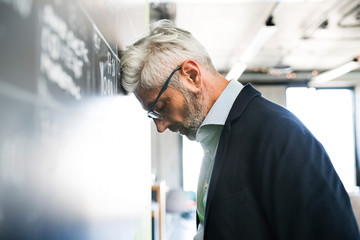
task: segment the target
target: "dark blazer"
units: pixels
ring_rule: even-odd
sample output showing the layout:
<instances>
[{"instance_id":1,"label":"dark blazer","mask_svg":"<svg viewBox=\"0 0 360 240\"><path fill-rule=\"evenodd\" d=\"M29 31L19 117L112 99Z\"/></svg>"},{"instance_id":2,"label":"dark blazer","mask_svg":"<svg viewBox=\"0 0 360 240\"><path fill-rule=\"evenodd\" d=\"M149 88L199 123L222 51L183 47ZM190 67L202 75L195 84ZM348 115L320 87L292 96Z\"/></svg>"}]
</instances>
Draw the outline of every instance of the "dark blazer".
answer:
<instances>
[{"instance_id":1,"label":"dark blazer","mask_svg":"<svg viewBox=\"0 0 360 240\"><path fill-rule=\"evenodd\" d=\"M270 239L289 239L317 240L332 239L336 240L359 239L359 230L354 216L349 198L323 147L300 121L286 109L263 98L260 93L249 84L244 87L234 103L224 127L219 143L208 194L204 224L204 239L228 240L237 239L245 240Z\"/></svg>"}]
</instances>

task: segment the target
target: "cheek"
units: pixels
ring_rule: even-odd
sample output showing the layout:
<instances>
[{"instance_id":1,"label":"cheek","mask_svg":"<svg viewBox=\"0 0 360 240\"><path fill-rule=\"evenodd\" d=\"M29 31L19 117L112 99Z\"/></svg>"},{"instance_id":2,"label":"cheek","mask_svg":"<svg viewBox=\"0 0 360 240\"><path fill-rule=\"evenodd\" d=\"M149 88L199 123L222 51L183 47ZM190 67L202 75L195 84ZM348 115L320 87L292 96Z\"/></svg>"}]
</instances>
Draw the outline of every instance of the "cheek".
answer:
<instances>
[{"instance_id":1,"label":"cheek","mask_svg":"<svg viewBox=\"0 0 360 240\"><path fill-rule=\"evenodd\" d=\"M185 108L184 99L182 98L175 98L169 105L168 114L169 112L169 119L170 119L175 122L183 122L185 117Z\"/></svg>"}]
</instances>

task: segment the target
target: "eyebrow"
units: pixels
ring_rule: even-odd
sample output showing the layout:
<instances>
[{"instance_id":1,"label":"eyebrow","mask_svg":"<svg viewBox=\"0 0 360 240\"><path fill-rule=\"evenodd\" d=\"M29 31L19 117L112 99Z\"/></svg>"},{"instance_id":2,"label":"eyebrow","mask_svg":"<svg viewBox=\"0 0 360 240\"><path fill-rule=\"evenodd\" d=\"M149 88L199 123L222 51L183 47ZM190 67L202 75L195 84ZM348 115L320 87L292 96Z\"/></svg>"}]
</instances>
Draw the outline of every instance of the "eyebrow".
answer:
<instances>
[{"instance_id":1,"label":"eyebrow","mask_svg":"<svg viewBox=\"0 0 360 240\"><path fill-rule=\"evenodd\" d=\"M161 96L160 95L160 99L159 97L158 103L161 101L169 101L170 99L170 97L166 96L167 97ZM155 100L151 102L147 105L147 110L146 108L147 112L151 107L155 107L153 105L155 102Z\"/></svg>"},{"instance_id":2,"label":"eyebrow","mask_svg":"<svg viewBox=\"0 0 360 240\"><path fill-rule=\"evenodd\" d=\"M155 100L151 102L146 106L145 110L147 111L152 107L155 102Z\"/></svg>"}]
</instances>

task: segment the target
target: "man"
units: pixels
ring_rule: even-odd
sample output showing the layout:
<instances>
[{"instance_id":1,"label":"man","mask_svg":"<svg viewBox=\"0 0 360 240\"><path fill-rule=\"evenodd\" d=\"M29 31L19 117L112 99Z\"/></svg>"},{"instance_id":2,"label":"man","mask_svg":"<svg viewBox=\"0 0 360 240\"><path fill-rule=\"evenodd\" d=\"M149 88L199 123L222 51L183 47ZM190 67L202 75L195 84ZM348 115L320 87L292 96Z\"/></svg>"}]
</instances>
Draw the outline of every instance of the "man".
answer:
<instances>
[{"instance_id":1,"label":"man","mask_svg":"<svg viewBox=\"0 0 360 240\"><path fill-rule=\"evenodd\" d=\"M200 174L197 197L197 210L198 232L194 239L215 239L220 240L243 239L360 239L357 225L348 196L323 147L297 118L287 110L265 99L250 84L243 86L237 80L228 81L216 71L204 47L188 32L175 27L168 20L155 23L149 35L139 40L123 52L121 60L122 66L122 84L125 89L134 93L155 123L158 131L163 132L167 129L177 132L201 143L205 153Z\"/></svg>"}]
</instances>

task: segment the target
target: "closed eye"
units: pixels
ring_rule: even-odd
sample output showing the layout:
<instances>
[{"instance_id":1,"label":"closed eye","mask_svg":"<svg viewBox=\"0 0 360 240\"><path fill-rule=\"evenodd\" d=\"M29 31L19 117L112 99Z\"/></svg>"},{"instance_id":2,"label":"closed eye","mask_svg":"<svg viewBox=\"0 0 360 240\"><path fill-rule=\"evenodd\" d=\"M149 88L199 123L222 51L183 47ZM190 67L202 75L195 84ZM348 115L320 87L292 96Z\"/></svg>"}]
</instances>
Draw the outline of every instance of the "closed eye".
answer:
<instances>
[{"instance_id":1,"label":"closed eye","mask_svg":"<svg viewBox=\"0 0 360 240\"><path fill-rule=\"evenodd\" d=\"M166 103L162 101L163 102L159 102L156 107L156 111L160 113L164 113L164 112L166 108Z\"/></svg>"}]
</instances>

